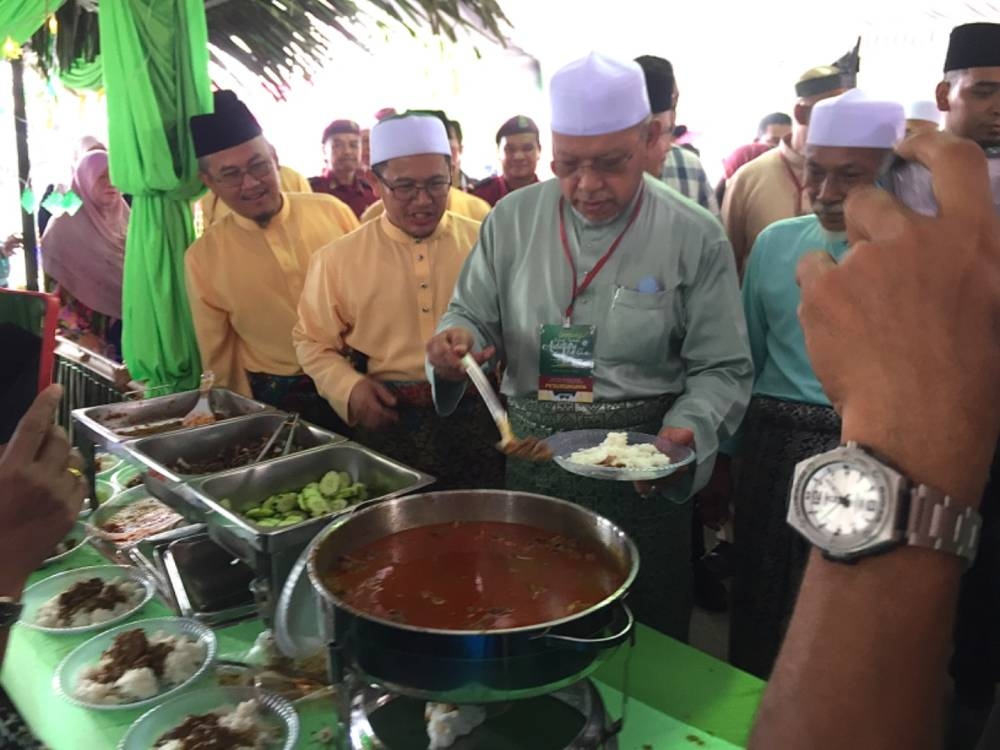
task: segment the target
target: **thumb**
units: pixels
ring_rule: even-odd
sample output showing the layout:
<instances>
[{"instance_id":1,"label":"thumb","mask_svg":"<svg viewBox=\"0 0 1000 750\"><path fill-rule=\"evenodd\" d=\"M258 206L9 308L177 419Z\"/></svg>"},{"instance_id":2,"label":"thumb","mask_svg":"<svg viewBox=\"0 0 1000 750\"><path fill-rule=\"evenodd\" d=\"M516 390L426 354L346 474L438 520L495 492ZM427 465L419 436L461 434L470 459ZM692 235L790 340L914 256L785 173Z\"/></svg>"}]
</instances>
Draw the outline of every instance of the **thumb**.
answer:
<instances>
[{"instance_id":1,"label":"thumb","mask_svg":"<svg viewBox=\"0 0 1000 750\"><path fill-rule=\"evenodd\" d=\"M372 381L374 393L379 401L384 405L391 407L395 407L397 403L397 399L394 393L382 383L373 379Z\"/></svg>"},{"instance_id":2,"label":"thumb","mask_svg":"<svg viewBox=\"0 0 1000 750\"><path fill-rule=\"evenodd\" d=\"M672 427L668 426L663 428L658 435L660 437L674 443L694 448L694 432L688 428Z\"/></svg>"},{"instance_id":3,"label":"thumb","mask_svg":"<svg viewBox=\"0 0 1000 750\"><path fill-rule=\"evenodd\" d=\"M461 357L471 349L471 338L465 330L460 328L456 328L449 331L447 337L447 342L456 356Z\"/></svg>"}]
</instances>

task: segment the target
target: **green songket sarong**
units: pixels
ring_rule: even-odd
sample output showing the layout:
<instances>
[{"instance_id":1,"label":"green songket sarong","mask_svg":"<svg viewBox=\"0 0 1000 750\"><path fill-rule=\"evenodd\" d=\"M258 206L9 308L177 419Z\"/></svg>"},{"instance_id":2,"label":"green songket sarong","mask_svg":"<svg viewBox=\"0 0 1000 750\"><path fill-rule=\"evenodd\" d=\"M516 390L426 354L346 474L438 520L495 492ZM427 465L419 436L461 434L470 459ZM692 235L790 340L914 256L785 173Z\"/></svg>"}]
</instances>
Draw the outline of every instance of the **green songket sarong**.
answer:
<instances>
[{"instance_id":1,"label":"green songket sarong","mask_svg":"<svg viewBox=\"0 0 1000 750\"><path fill-rule=\"evenodd\" d=\"M495 446L498 441L498 433L485 405L475 393L469 393L461 400L452 418L441 417L435 411L428 382L381 382L396 395L399 421L391 427L376 431L357 426L353 435L356 441L374 450L435 477L437 481L425 491L499 488L503 486L505 457Z\"/></svg>"},{"instance_id":2,"label":"green songket sarong","mask_svg":"<svg viewBox=\"0 0 1000 750\"><path fill-rule=\"evenodd\" d=\"M632 483L589 479L566 472L553 462L543 465L510 458L507 463L506 483L509 490L532 492L573 501L605 517L623 529L638 547L640 558L640 571L627 599L639 621L681 641L687 641L692 604L691 563L691 501L677 504L656 493L647 498L640 497ZM634 431L656 435L662 427L662 419L675 397L665 396L658 398L585 404L546 402L525 398L510 399L508 406L511 425L516 435L543 437L559 432L581 429L602 429L610 431Z\"/></svg>"}]
</instances>

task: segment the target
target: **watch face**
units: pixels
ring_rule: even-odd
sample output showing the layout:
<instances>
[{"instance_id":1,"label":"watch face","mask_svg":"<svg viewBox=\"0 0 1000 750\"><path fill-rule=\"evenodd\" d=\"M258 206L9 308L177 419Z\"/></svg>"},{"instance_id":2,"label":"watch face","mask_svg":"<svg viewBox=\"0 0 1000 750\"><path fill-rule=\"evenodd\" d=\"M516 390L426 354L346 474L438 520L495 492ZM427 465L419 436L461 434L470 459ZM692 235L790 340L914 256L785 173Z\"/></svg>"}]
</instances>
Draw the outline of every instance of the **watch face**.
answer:
<instances>
[{"instance_id":1,"label":"watch face","mask_svg":"<svg viewBox=\"0 0 1000 750\"><path fill-rule=\"evenodd\" d=\"M800 511L815 536L831 547L845 551L863 544L873 538L882 529L888 510L887 489L882 480L865 466L846 461L837 461L819 466L808 478L800 501L802 505Z\"/></svg>"}]
</instances>

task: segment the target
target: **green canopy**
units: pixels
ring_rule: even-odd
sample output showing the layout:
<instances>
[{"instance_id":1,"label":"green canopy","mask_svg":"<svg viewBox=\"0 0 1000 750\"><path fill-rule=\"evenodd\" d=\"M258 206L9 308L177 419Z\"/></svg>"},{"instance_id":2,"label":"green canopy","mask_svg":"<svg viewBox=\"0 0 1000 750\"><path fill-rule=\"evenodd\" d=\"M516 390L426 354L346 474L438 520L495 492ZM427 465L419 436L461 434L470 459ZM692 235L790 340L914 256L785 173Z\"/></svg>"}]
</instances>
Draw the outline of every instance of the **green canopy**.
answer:
<instances>
[{"instance_id":1,"label":"green canopy","mask_svg":"<svg viewBox=\"0 0 1000 750\"><path fill-rule=\"evenodd\" d=\"M190 201L201 189L188 127L190 116L212 111L204 0L118 0L100 4L99 25L108 113L111 181L122 191L133 196L132 212L127 234L123 294L123 354L132 376L152 387L164 385L178 391L198 386L200 363L184 281L183 255L194 238Z\"/></svg>"},{"instance_id":2,"label":"green canopy","mask_svg":"<svg viewBox=\"0 0 1000 750\"><path fill-rule=\"evenodd\" d=\"M0 12L0 44L9 37L19 44L26 42L42 25L50 14L54 13L66 0L2 0L2 12Z\"/></svg>"},{"instance_id":3,"label":"green canopy","mask_svg":"<svg viewBox=\"0 0 1000 750\"><path fill-rule=\"evenodd\" d=\"M76 90L100 90L103 86L103 65L100 55L90 62L80 58L66 69L58 71L58 78L65 87Z\"/></svg>"}]
</instances>

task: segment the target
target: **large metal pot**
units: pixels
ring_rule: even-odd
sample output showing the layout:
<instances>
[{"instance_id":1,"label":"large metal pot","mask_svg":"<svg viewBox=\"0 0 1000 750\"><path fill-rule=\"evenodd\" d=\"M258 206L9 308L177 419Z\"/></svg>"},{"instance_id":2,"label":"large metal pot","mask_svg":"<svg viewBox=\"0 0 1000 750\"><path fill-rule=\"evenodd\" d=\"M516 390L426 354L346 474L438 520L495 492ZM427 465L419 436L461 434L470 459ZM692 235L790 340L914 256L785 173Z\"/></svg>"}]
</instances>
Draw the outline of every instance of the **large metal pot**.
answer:
<instances>
[{"instance_id":1,"label":"large metal pot","mask_svg":"<svg viewBox=\"0 0 1000 750\"><path fill-rule=\"evenodd\" d=\"M310 580L320 596L324 625L335 650L362 679L398 693L424 699L452 703L486 703L547 694L580 680L596 669L602 659L630 638L634 625L631 613L622 601L638 570L638 553L632 541L614 523L571 502L529 493L480 490L430 493L387 500L335 521L314 540L308 566ZM404 625L355 610L329 591L321 576L334 568L340 557L378 539L411 528L453 521L492 521L524 524L604 546L621 567L624 581L618 590L592 607L559 620L521 628L484 631L437 630Z\"/></svg>"}]
</instances>

